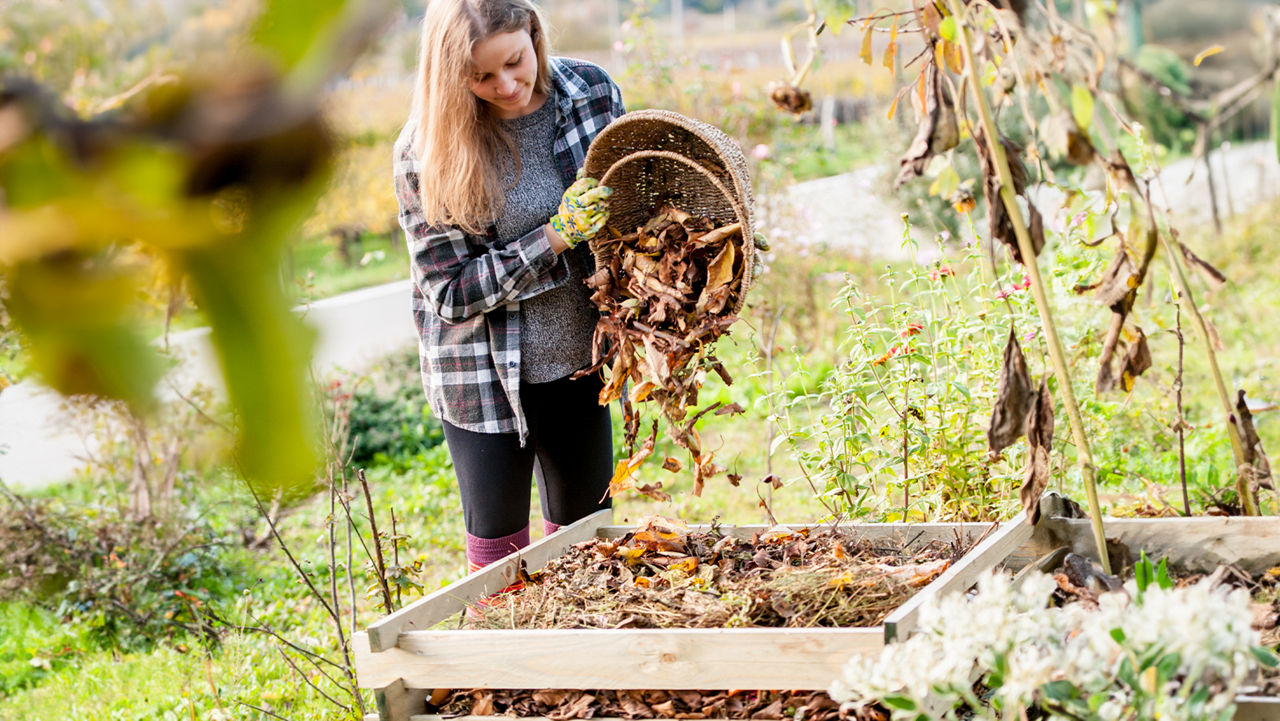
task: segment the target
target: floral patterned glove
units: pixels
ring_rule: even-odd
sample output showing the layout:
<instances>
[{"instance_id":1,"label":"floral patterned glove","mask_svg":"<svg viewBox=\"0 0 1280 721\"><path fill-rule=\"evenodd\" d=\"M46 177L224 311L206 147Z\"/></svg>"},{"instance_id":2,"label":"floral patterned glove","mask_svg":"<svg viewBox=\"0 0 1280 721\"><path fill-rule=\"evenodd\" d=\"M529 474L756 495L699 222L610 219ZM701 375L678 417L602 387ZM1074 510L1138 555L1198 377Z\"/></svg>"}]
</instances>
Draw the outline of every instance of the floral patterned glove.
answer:
<instances>
[{"instance_id":1,"label":"floral patterned glove","mask_svg":"<svg viewBox=\"0 0 1280 721\"><path fill-rule=\"evenodd\" d=\"M604 227L609 215L607 200L613 191L609 187L598 185L598 181L592 178L579 178L565 191L557 214L550 219L550 224L571 249L580 243L593 237Z\"/></svg>"}]
</instances>

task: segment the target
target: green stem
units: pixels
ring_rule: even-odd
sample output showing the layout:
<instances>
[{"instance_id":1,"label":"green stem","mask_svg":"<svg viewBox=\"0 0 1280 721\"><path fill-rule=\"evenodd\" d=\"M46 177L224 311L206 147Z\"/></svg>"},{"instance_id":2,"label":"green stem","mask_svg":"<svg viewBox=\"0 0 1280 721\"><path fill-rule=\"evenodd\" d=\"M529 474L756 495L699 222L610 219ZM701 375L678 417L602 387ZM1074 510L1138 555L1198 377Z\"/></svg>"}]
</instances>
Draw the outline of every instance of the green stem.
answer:
<instances>
[{"instance_id":1,"label":"green stem","mask_svg":"<svg viewBox=\"0 0 1280 721\"><path fill-rule=\"evenodd\" d=\"M958 0L947 0L951 13L957 20L957 33L965 59L965 72L973 94L984 133L1001 184L1000 195L1014 228L1025 269L1031 280L1031 288L1040 316L1051 361L1077 449L1077 460L1088 498L1091 523L1099 559L1105 572L1111 573L1096 485L1096 474L1082 416L1073 389L1065 355L1053 317L1043 278L1040 273L1033 244L1025 221L1017 204L1012 173L1004 152L987 98L983 91L967 27L963 21L965 9Z\"/></svg>"}]
</instances>

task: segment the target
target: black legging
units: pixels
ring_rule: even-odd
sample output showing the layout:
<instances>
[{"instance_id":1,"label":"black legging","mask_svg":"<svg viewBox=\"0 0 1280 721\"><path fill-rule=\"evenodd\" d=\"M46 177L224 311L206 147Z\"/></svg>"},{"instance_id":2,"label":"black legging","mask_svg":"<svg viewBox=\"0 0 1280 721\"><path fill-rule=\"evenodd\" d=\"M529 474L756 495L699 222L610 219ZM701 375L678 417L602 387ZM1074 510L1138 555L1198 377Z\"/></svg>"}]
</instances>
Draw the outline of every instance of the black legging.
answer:
<instances>
[{"instance_id":1,"label":"black legging","mask_svg":"<svg viewBox=\"0 0 1280 721\"><path fill-rule=\"evenodd\" d=\"M471 432L443 422L445 436L460 488L466 532L481 538L501 538L520 531L529 524L529 485L531 473L536 476L544 519L564 526L612 504L606 493L612 470L612 432L609 408L598 405L597 398L602 385L598 375L592 375L579 380L562 379L538 384L521 383L521 401L530 428L525 447L521 447L516 433L490 434Z\"/></svg>"}]
</instances>

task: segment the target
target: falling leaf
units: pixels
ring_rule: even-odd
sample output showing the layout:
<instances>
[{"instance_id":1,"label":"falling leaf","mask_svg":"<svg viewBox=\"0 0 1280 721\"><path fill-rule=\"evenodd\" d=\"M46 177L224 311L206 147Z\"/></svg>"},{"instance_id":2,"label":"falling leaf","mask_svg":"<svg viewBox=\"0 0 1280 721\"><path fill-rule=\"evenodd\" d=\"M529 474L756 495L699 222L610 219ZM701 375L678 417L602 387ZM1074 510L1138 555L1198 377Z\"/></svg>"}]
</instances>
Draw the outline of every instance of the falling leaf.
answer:
<instances>
[{"instance_id":1,"label":"falling leaf","mask_svg":"<svg viewBox=\"0 0 1280 721\"><path fill-rule=\"evenodd\" d=\"M996 400L987 433L991 454L997 454L1023 436L1028 411L1034 399L1034 393L1026 363L1014 330L1011 326L998 382Z\"/></svg>"},{"instance_id":2,"label":"falling leaf","mask_svg":"<svg viewBox=\"0 0 1280 721\"><path fill-rule=\"evenodd\" d=\"M1223 45L1213 45L1197 53L1193 60L1194 66L1199 67L1203 60L1209 57L1217 54L1221 52L1225 49Z\"/></svg>"},{"instance_id":3,"label":"falling leaf","mask_svg":"<svg viewBox=\"0 0 1280 721\"><path fill-rule=\"evenodd\" d=\"M1030 406L1025 420L1028 445L1028 462L1020 495L1028 522L1033 525L1040 519L1039 500L1047 487L1050 479L1050 452L1052 444L1054 423L1053 402L1046 377L1041 380L1039 388Z\"/></svg>"},{"instance_id":4,"label":"falling leaf","mask_svg":"<svg viewBox=\"0 0 1280 721\"><path fill-rule=\"evenodd\" d=\"M641 448L628 458L618 462L609 485L609 496L615 496L623 491L633 487L631 477L649 455L653 452L655 438L651 435Z\"/></svg>"}]
</instances>

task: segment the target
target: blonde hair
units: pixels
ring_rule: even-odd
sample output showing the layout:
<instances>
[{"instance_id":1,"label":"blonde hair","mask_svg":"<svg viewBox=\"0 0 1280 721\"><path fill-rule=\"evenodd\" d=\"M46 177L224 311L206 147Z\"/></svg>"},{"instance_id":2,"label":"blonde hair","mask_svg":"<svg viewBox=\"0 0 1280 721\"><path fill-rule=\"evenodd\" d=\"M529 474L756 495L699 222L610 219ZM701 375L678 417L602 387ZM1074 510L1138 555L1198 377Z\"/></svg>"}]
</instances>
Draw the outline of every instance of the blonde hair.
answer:
<instances>
[{"instance_id":1,"label":"blonde hair","mask_svg":"<svg viewBox=\"0 0 1280 721\"><path fill-rule=\"evenodd\" d=\"M519 161L513 140L484 102L471 91L468 80L472 72L472 50L476 44L495 34L525 30L530 33L538 67L535 89L545 94L550 92L550 71L545 24L537 7L528 0L429 0L423 22L419 61L409 124L414 133L413 150L419 162L419 185L424 217L430 224L451 224L473 233L483 232L501 213L505 192L502 182L500 159L505 152L515 160L518 173Z\"/></svg>"}]
</instances>

